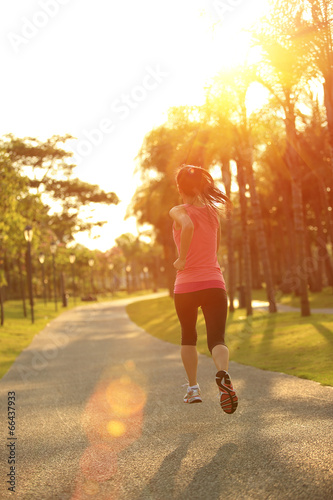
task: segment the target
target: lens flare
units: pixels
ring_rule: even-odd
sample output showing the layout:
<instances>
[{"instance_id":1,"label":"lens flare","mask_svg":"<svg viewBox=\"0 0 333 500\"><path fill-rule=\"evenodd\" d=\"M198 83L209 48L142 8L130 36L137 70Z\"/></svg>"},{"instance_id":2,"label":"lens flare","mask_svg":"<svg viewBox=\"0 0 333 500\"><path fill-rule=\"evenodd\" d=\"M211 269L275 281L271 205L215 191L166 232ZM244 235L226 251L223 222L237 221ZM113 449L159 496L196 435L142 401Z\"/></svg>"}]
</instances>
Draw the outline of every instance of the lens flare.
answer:
<instances>
[{"instance_id":1,"label":"lens flare","mask_svg":"<svg viewBox=\"0 0 333 500\"><path fill-rule=\"evenodd\" d=\"M143 409L146 401L146 395L143 389L136 384L128 377L123 377L111 383L108 387L106 393L107 400L114 413L120 417L126 417L137 413Z\"/></svg>"},{"instance_id":2,"label":"lens flare","mask_svg":"<svg viewBox=\"0 0 333 500\"><path fill-rule=\"evenodd\" d=\"M117 454L129 446L141 436L143 424L143 411L147 397L143 388L133 381L132 377L138 380L139 376L134 361L128 360L121 367L123 374L125 369L126 376L119 377L119 369L115 374L115 370L98 383L94 393L90 396L82 416L82 426L90 443L89 447L85 450L80 460L80 471L77 476L77 486L71 500L83 500L83 498L98 498L102 500L117 500L119 492L119 484L116 476L117 472Z\"/></svg>"},{"instance_id":3,"label":"lens flare","mask_svg":"<svg viewBox=\"0 0 333 500\"><path fill-rule=\"evenodd\" d=\"M126 431L126 426L123 422L115 420L110 420L107 425L107 429L110 435L116 437L120 437L124 435Z\"/></svg>"},{"instance_id":4,"label":"lens flare","mask_svg":"<svg viewBox=\"0 0 333 500\"><path fill-rule=\"evenodd\" d=\"M117 456L110 445L102 444L103 443L91 446L85 450L80 460L80 466L82 471L87 478L93 481L102 482L109 480L117 471Z\"/></svg>"},{"instance_id":5,"label":"lens flare","mask_svg":"<svg viewBox=\"0 0 333 500\"><path fill-rule=\"evenodd\" d=\"M88 481L83 485L82 489L85 494L91 496L97 496L99 492L100 486L99 488L99 484L93 481Z\"/></svg>"}]
</instances>

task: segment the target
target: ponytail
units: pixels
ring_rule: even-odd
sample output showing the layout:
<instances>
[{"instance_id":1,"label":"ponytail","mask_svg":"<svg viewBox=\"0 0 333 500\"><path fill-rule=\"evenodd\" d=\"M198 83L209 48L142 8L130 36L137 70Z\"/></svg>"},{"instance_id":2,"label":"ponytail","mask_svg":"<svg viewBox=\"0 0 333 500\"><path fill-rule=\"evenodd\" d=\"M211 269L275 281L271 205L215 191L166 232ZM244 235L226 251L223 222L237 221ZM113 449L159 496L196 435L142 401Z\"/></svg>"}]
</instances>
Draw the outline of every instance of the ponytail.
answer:
<instances>
[{"instance_id":1,"label":"ponytail","mask_svg":"<svg viewBox=\"0 0 333 500\"><path fill-rule=\"evenodd\" d=\"M190 165L182 165L176 176L178 186L187 196L198 196L206 205L219 210L222 208L232 209L232 202L222 191L215 186L214 180L209 172L203 168Z\"/></svg>"}]
</instances>

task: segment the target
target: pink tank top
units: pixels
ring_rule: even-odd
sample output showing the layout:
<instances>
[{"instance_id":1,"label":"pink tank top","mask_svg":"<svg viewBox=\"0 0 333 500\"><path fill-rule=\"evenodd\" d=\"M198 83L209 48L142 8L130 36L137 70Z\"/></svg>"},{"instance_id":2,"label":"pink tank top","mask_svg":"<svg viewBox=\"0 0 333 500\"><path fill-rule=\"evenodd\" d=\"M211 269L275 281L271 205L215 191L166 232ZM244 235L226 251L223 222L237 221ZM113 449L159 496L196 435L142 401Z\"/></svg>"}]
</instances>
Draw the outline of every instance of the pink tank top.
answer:
<instances>
[{"instance_id":1,"label":"pink tank top","mask_svg":"<svg viewBox=\"0 0 333 500\"><path fill-rule=\"evenodd\" d=\"M207 206L201 207L185 204L183 206L194 224L194 229L192 241L186 257L185 269L177 272L174 289L174 293L186 293L209 288L219 288L226 289L225 282L218 262L216 253L217 243L217 237L219 226L217 215L214 210ZM181 229L177 230L173 224L173 234L174 240L179 252L180 248L180 243Z\"/></svg>"}]
</instances>

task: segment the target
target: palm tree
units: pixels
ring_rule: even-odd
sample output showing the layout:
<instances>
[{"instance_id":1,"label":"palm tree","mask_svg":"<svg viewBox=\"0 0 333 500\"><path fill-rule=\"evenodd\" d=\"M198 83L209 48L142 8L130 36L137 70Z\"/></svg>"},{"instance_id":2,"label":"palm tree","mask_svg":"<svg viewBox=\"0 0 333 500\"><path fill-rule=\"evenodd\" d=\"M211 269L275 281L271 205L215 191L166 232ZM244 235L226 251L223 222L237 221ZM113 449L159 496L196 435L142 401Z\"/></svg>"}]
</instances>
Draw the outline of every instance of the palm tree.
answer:
<instances>
[{"instance_id":1,"label":"palm tree","mask_svg":"<svg viewBox=\"0 0 333 500\"><path fill-rule=\"evenodd\" d=\"M308 63L298 45L293 43L284 33L288 31L288 20L280 16L274 17L266 25L262 24L262 32L257 35L257 40L261 46L263 54L262 63L258 65L256 79L269 90L279 104L284 114L286 145L284 160L290 173L292 189L292 198L293 218L296 241L297 266L291 278L296 284L299 290L301 299L301 316L310 316L310 309L308 297L308 281L305 267L305 231L303 209L301 175L301 162L299 154L299 146L296 122L297 105L308 70ZM287 25L283 27L283 20Z\"/></svg>"},{"instance_id":2,"label":"palm tree","mask_svg":"<svg viewBox=\"0 0 333 500\"><path fill-rule=\"evenodd\" d=\"M333 192L333 5L331 0L294 0L292 3L287 0L279 0L276 5L277 12L283 12L284 17L288 19L288 28L285 33L294 43L302 54L308 65L310 74L313 78L317 85L322 85L324 98L323 102L326 113L326 125L328 134L330 163L331 169L331 178L329 186ZM332 245L333 243L333 220L331 211L326 209L327 228ZM322 186L322 200L328 209L330 205L326 186Z\"/></svg>"},{"instance_id":3,"label":"palm tree","mask_svg":"<svg viewBox=\"0 0 333 500\"><path fill-rule=\"evenodd\" d=\"M239 190L244 247L243 251L244 257L247 305L247 313L252 314L251 299L252 289L250 245L247 224L247 207L246 186L248 182L250 187L252 211L257 224L257 239L266 285L266 289L270 312L276 312L275 293L267 244L262 215L258 197L256 184L253 171L253 134L251 135L251 125L247 115L246 102L246 96L251 80L251 71L248 67L216 79L215 97L217 102L217 107L222 115L222 123L227 124L231 134L232 152L230 153L236 161Z\"/></svg>"}]
</instances>

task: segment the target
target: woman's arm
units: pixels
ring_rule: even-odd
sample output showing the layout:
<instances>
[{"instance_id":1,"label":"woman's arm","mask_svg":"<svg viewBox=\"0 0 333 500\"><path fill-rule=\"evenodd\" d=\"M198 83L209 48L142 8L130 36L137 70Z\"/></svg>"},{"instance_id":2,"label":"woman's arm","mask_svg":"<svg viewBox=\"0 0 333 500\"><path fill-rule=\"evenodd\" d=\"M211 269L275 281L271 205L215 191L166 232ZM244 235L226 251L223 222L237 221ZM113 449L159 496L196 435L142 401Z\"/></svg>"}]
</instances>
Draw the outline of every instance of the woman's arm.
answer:
<instances>
[{"instance_id":1,"label":"woman's arm","mask_svg":"<svg viewBox=\"0 0 333 500\"><path fill-rule=\"evenodd\" d=\"M189 249L192 240L194 228L193 222L186 212L186 210L182 207L177 206L171 209L169 213L171 217L176 223L176 229L181 229L180 249L179 254L179 258L173 263L174 267L178 270L183 270L185 267L187 253Z\"/></svg>"}]
</instances>

